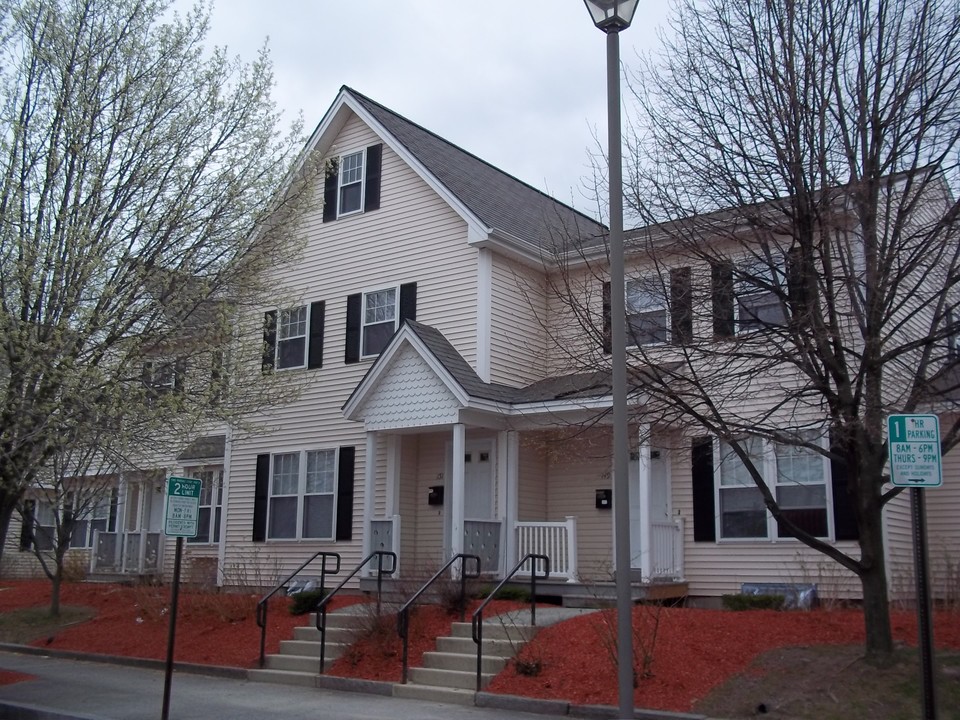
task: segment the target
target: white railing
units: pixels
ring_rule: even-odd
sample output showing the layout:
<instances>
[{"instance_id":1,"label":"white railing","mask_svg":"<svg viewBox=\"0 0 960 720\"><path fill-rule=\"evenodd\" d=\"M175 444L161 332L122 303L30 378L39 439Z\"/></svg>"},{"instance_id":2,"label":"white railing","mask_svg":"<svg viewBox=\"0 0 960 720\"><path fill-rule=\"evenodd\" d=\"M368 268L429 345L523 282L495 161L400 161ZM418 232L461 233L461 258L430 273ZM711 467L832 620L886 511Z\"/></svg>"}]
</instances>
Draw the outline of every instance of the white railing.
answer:
<instances>
[{"instance_id":1,"label":"white railing","mask_svg":"<svg viewBox=\"0 0 960 720\"><path fill-rule=\"evenodd\" d=\"M651 578L659 579L682 579L684 571L683 566L683 541L684 527L682 518L677 518L671 522L651 522L652 544L651 542L652 558Z\"/></svg>"},{"instance_id":2,"label":"white railing","mask_svg":"<svg viewBox=\"0 0 960 720\"><path fill-rule=\"evenodd\" d=\"M159 572L161 568L163 545L163 533L142 531L118 533L114 532L104 532L99 530L94 532L94 547L91 556L91 571L130 573L137 574Z\"/></svg>"},{"instance_id":3,"label":"white railing","mask_svg":"<svg viewBox=\"0 0 960 720\"><path fill-rule=\"evenodd\" d=\"M515 525L517 554L517 560L530 553L545 555L550 558L550 577L566 578L568 582L577 582L577 557L576 518L568 515L564 522L518 522ZM529 574L530 570L526 568L517 574Z\"/></svg>"}]
</instances>

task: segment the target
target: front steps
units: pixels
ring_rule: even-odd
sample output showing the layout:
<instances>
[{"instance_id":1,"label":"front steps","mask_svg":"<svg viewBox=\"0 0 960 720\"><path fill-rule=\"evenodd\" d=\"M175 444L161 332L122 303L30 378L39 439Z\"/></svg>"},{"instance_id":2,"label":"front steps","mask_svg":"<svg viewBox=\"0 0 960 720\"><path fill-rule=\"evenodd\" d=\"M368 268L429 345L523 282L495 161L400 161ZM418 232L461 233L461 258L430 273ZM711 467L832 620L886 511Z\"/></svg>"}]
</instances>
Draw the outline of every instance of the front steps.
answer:
<instances>
[{"instance_id":1,"label":"front steps","mask_svg":"<svg viewBox=\"0 0 960 720\"><path fill-rule=\"evenodd\" d=\"M316 628L316 614L311 612L308 625L294 628L294 639L280 641L279 653L266 655L264 668L248 670L249 680L315 687L317 675L321 674L320 661L321 646L320 633ZM348 648L369 622L369 612L364 604L357 604L327 614L325 659L324 669L328 669Z\"/></svg>"},{"instance_id":2,"label":"front steps","mask_svg":"<svg viewBox=\"0 0 960 720\"><path fill-rule=\"evenodd\" d=\"M477 645L473 642L470 623L455 622L452 627L452 635L436 639L436 651L424 653L422 667L410 667L408 673L408 684L394 686L394 696L473 705L476 688ZM483 656L481 668L481 689L487 685L505 666L534 635L536 628L526 625L503 623L496 617L484 622L483 635Z\"/></svg>"}]
</instances>

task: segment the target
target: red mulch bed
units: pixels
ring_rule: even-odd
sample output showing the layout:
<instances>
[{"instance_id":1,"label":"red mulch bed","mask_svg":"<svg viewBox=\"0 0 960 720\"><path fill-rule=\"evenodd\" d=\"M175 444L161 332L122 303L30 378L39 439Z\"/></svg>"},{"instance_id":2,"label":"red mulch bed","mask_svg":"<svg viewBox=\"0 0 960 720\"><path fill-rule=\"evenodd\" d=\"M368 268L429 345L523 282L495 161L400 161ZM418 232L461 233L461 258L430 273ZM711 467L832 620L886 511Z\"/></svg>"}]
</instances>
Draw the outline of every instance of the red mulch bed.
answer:
<instances>
[{"instance_id":1,"label":"red mulch bed","mask_svg":"<svg viewBox=\"0 0 960 720\"><path fill-rule=\"evenodd\" d=\"M687 712L713 688L744 669L763 651L786 646L855 645L864 642L863 617L858 610L819 610L807 612L729 611L662 608L650 676L640 680L635 695L636 706ZM489 691L533 697L562 699L579 704L617 704L616 672L609 640L616 633L613 612L589 614L542 630L521 656L541 663L541 672L534 677L518 675L511 665L492 682ZM165 657L168 627L169 587L64 584L62 603L96 608L97 618L63 630L35 644L78 651L161 659ZM257 596L234 594L204 594L185 591L180 594L175 657L178 661L248 668L257 663L260 635L253 618ZM331 672L342 676L394 681L400 679L400 644L392 615L387 617L380 628L355 645L352 651L337 661ZM422 653L434 649L434 638L448 633L453 618L437 607L422 606L412 615L410 633L410 666L420 665ZM0 584L0 611L48 604L50 590L48 581L10 581ZM277 652L280 640L292 637L294 627L305 624L306 619L288 614L286 597L272 600L268 619L267 652ZM935 612L934 637L938 648L960 649L960 612ZM892 612L894 636L899 643L916 645L916 614L911 611ZM651 607L637 606L634 620L642 638L650 636ZM497 601L488 616L519 606L515 602ZM334 608L363 600L347 596L336 603ZM0 684L8 681L9 673L2 674Z\"/></svg>"},{"instance_id":2,"label":"red mulch bed","mask_svg":"<svg viewBox=\"0 0 960 720\"><path fill-rule=\"evenodd\" d=\"M806 612L747 611L743 612L673 608L662 608L650 677L640 680L635 695L635 706L685 712L691 710L695 702L735 673L743 671L757 655L769 649L790 646L863 644L864 640L863 615L858 610L818 610ZM566 700L580 704L617 704L616 669L609 639L616 635L615 614L606 610L605 615L591 614L542 630L522 654L524 659L541 661L542 671L533 677L519 675L509 667L495 678L487 690L494 692ZM934 637L937 647L960 649L960 612L935 612ZM916 613L894 610L892 621L895 641L915 646L917 640ZM638 635L650 638L653 611L649 606L637 606L633 621Z\"/></svg>"},{"instance_id":3,"label":"red mulch bed","mask_svg":"<svg viewBox=\"0 0 960 720\"><path fill-rule=\"evenodd\" d=\"M24 681L35 679L35 676L14 671L0 670L0 686L8 685Z\"/></svg>"}]
</instances>

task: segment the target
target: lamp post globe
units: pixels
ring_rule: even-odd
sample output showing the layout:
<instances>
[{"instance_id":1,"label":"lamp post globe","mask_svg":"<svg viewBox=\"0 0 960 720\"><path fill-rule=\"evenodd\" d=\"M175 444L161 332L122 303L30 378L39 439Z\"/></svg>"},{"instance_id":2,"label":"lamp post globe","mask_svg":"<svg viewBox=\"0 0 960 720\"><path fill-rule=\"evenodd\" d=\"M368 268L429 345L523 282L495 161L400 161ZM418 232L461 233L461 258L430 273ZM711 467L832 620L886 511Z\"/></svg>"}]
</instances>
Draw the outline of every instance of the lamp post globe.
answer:
<instances>
[{"instance_id":1,"label":"lamp post globe","mask_svg":"<svg viewBox=\"0 0 960 720\"><path fill-rule=\"evenodd\" d=\"M605 32L618 32L630 26L640 0L585 0L585 4L596 26Z\"/></svg>"}]
</instances>

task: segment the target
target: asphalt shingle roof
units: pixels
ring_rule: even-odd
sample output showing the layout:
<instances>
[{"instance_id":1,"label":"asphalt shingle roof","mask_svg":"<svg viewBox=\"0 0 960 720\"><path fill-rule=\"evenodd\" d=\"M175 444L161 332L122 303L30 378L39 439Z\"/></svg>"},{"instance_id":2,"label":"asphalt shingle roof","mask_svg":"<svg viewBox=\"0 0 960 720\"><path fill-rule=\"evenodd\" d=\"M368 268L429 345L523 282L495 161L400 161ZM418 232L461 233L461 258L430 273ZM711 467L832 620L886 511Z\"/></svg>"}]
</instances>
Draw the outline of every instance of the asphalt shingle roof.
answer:
<instances>
[{"instance_id":1,"label":"asphalt shingle roof","mask_svg":"<svg viewBox=\"0 0 960 720\"><path fill-rule=\"evenodd\" d=\"M348 87L343 88L374 117L448 189L488 227L527 243L534 252L565 246L568 236L590 237L605 234L606 228L596 221L508 174L356 91Z\"/></svg>"}]
</instances>

